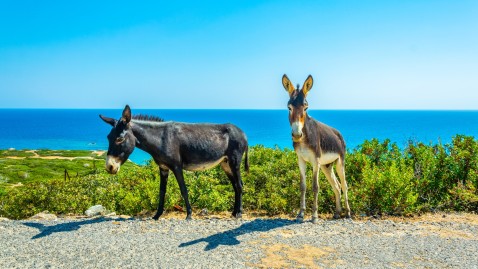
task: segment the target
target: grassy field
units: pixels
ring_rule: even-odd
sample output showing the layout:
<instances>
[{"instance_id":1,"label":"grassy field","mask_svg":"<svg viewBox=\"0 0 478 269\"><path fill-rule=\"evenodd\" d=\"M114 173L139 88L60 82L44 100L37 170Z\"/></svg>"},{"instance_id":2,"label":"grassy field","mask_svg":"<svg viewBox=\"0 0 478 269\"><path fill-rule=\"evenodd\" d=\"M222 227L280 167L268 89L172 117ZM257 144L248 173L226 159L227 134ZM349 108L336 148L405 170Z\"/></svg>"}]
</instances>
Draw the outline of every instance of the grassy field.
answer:
<instances>
[{"instance_id":1,"label":"grassy field","mask_svg":"<svg viewBox=\"0 0 478 269\"><path fill-rule=\"evenodd\" d=\"M81 150L68 151L40 150L0 150L0 188L5 188L14 185L24 184L37 181L44 181L56 178L64 178L66 170L70 177L84 175L97 172L97 168L103 168L104 164L104 152L80 151Z\"/></svg>"},{"instance_id":2,"label":"grassy field","mask_svg":"<svg viewBox=\"0 0 478 269\"><path fill-rule=\"evenodd\" d=\"M31 183L47 182L54 179L62 179L76 177L80 177L92 174L100 173L104 170L105 158L105 151L73 150L43 150L0 150L0 194L5 193L7 189L16 187ZM134 166L133 162L125 165L128 166Z\"/></svg>"}]
</instances>

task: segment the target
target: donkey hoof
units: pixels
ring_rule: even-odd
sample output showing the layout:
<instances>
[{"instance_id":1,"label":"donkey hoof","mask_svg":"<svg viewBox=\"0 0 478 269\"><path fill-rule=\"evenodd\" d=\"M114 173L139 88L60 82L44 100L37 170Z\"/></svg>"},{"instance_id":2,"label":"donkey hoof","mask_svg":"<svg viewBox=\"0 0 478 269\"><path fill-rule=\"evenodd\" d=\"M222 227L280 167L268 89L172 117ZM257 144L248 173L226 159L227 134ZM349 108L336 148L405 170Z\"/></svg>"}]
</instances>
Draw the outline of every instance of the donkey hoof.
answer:
<instances>
[{"instance_id":1,"label":"donkey hoof","mask_svg":"<svg viewBox=\"0 0 478 269\"><path fill-rule=\"evenodd\" d=\"M351 214L349 213L347 213L345 217L348 219L352 218L351 217Z\"/></svg>"},{"instance_id":2,"label":"donkey hoof","mask_svg":"<svg viewBox=\"0 0 478 269\"><path fill-rule=\"evenodd\" d=\"M303 223L304 221L304 217L302 216L298 216L297 215L296 220L298 223Z\"/></svg>"},{"instance_id":3,"label":"donkey hoof","mask_svg":"<svg viewBox=\"0 0 478 269\"><path fill-rule=\"evenodd\" d=\"M154 220L158 220L160 216L161 215L155 215L151 218Z\"/></svg>"},{"instance_id":4,"label":"donkey hoof","mask_svg":"<svg viewBox=\"0 0 478 269\"><path fill-rule=\"evenodd\" d=\"M186 220L188 221L192 220L192 216L191 215L187 215Z\"/></svg>"},{"instance_id":5,"label":"donkey hoof","mask_svg":"<svg viewBox=\"0 0 478 269\"><path fill-rule=\"evenodd\" d=\"M242 213L237 213L234 215L233 213L233 216L237 219L242 219Z\"/></svg>"},{"instance_id":6,"label":"donkey hoof","mask_svg":"<svg viewBox=\"0 0 478 269\"><path fill-rule=\"evenodd\" d=\"M312 217L312 222L313 224L317 224L318 222L318 217Z\"/></svg>"},{"instance_id":7,"label":"donkey hoof","mask_svg":"<svg viewBox=\"0 0 478 269\"><path fill-rule=\"evenodd\" d=\"M333 219L339 219L340 218L340 214L339 213L335 213L333 217Z\"/></svg>"}]
</instances>

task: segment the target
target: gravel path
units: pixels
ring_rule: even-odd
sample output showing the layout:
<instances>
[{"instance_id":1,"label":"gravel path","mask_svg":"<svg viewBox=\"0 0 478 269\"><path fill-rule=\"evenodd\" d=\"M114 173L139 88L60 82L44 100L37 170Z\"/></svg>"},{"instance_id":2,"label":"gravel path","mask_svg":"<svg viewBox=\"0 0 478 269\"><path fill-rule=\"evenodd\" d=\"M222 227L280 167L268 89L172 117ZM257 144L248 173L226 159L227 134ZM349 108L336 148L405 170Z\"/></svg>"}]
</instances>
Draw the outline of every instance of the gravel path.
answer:
<instances>
[{"instance_id":1,"label":"gravel path","mask_svg":"<svg viewBox=\"0 0 478 269\"><path fill-rule=\"evenodd\" d=\"M0 221L0 268L255 268L455 268L478 268L478 216L470 214L432 215L415 219L361 220L321 220L315 225L309 222L299 223L289 219L260 219L240 220L211 218L188 221L177 219L160 219L159 221L100 217L91 219L28 220L17 221L7 220Z\"/></svg>"}]
</instances>

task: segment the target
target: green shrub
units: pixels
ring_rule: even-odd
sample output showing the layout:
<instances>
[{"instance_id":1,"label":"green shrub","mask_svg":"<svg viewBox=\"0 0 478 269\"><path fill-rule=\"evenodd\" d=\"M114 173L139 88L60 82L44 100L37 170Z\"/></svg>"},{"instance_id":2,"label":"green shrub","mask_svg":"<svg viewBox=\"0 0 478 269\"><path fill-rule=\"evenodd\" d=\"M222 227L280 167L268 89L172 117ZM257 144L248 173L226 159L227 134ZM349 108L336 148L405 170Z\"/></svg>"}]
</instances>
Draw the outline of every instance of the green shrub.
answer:
<instances>
[{"instance_id":1,"label":"green shrub","mask_svg":"<svg viewBox=\"0 0 478 269\"><path fill-rule=\"evenodd\" d=\"M401 215L421 211L449 210L470 211L478 211L478 143L473 137L457 135L449 144L428 145L411 142L404 150L387 140L381 142L376 139L366 141L354 150L348 152L346 158L346 174L349 187L349 200L353 214L386 214ZM137 166L130 163L125 164L118 175L112 176L100 169L66 179L59 174L48 179L38 179L36 175L48 175L48 163L35 158L28 167L13 166L29 172L29 181L25 181L23 186L0 188L0 216L17 219L28 217L45 210L58 214L81 214L92 205L101 204L109 210L122 214L134 215L143 212L153 212L157 209L159 190L159 168L151 161L143 166ZM298 211L300 204L300 179L296 153L292 150L254 146L249 148L250 172L241 172L244 185L243 204L245 210L265 212L271 215L282 213L291 214ZM234 203L234 192L230 181L219 166L203 172L184 172L185 181L189 192L189 199L194 210L205 208L212 212L231 211ZM333 190L320 172L320 188L318 209L320 213L332 213L335 209L335 200ZM165 201L165 210L174 210L175 206L185 207L174 175L170 172ZM313 204L312 180L312 169L308 164L307 175L307 208L309 213ZM41 168L42 173L38 173L34 167ZM68 165L79 165L69 161Z\"/></svg>"},{"instance_id":2,"label":"green shrub","mask_svg":"<svg viewBox=\"0 0 478 269\"><path fill-rule=\"evenodd\" d=\"M392 163L388 166L379 166L367 164L363 170L363 180L358 187L351 189L352 203L351 207L356 211L363 212L370 215L377 214L383 214L400 215L414 211L416 207L417 195L415 189L413 169L407 166L403 160Z\"/></svg>"}]
</instances>

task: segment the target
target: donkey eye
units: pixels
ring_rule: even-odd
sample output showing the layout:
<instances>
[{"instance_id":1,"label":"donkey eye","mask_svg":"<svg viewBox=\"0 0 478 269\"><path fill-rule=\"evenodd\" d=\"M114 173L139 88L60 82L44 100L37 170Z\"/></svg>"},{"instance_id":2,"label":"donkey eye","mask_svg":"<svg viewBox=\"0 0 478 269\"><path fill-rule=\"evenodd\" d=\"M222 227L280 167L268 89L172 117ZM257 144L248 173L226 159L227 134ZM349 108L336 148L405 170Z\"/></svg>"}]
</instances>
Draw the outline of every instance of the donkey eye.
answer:
<instances>
[{"instance_id":1,"label":"donkey eye","mask_svg":"<svg viewBox=\"0 0 478 269\"><path fill-rule=\"evenodd\" d=\"M308 106L307 106L304 108L305 112L308 108Z\"/></svg>"},{"instance_id":2,"label":"donkey eye","mask_svg":"<svg viewBox=\"0 0 478 269\"><path fill-rule=\"evenodd\" d=\"M288 110L291 111L292 111L292 106L288 106Z\"/></svg>"},{"instance_id":3,"label":"donkey eye","mask_svg":"<svg viewBox=\"0 0 478 269\"><path fill-rule=\"evenodd\" d=\"M118 137L117 139L116 137L116 142L115 140L116 144L120 144L124 142L125 140L125 138L123 137Z\"/></svg>"}]
</instances>

